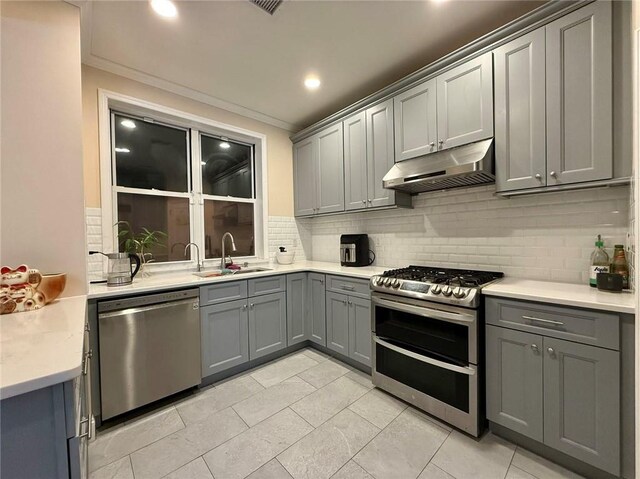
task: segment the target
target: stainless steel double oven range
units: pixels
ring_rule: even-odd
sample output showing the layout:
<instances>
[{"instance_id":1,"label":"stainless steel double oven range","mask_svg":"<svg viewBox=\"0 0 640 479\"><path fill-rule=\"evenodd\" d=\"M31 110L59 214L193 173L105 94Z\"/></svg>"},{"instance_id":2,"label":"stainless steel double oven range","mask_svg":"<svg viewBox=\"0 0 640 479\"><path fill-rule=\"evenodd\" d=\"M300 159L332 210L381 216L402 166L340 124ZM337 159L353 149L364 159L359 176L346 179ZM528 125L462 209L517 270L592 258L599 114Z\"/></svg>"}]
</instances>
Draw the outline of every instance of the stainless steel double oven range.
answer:
<instances>
[{"instance_id":1,"label":"stainless steel double oven range","mask_svg":"<svg viewBox=\"0 0 640 479\"><path fill-rule=\"evenodd\" d=\"M375 385L476 437L482 432L484 420L484 397L483 362L484 326L481 287L503 277L501 273L410 266L406 268L387 271L371 278L373 347L372 352L372 380Z\"/></svg>"}]
</instances>

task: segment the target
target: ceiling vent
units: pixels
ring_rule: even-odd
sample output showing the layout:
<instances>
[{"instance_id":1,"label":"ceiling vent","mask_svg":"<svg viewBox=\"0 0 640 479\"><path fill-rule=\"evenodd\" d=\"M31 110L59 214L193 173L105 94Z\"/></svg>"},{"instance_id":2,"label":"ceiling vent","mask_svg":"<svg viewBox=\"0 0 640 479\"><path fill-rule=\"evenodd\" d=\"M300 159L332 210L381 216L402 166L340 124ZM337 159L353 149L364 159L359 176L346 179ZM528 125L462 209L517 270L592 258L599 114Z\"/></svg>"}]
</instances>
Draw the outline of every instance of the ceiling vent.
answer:
<instances>
[{"instance_id":1,"label":"ceiling vent","mask_svg":"<svg viewBox=\"0 0 640 479\"><path fill-rule=\"evenodd\" d=\"M273 15L276 10L281 4L283 0L249 0L263 10L271 15Z\"/></svg>"}]
</instances>

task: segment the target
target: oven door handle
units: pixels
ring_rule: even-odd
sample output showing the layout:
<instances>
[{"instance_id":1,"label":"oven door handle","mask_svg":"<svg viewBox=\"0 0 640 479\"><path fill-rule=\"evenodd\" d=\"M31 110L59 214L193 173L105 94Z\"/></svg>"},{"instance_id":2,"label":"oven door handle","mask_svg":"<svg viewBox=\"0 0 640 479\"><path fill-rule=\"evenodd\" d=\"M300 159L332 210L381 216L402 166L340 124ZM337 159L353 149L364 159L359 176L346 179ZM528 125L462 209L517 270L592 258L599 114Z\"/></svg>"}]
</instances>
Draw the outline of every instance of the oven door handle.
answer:
<instances>
[{"instance_id":1,"label":"oven door handle","mask_svg":"<svg viewBox=\"0 0 640 479\"><path fill-rule=\"evenodd\" d=\"M374 341L384 347L419 361L465 375L472 376L476 374L476 368L459 366L451 364L425 356L416 353L397 346L375 336Z\"/></svg>"},{"instance_id":2,"label":"oven door handle","mask_svg":"<svg viewBox=\"0 0 640 479\"><path fill-rule=\"evenodd\" d=\"M374 296L372 298L372 302L378 305L405 312L429 318L438 319L467 326L475 322L474 316L472 315L461 313L453 313L421 306L415 306Z\"/></svg>"}]
</instances>

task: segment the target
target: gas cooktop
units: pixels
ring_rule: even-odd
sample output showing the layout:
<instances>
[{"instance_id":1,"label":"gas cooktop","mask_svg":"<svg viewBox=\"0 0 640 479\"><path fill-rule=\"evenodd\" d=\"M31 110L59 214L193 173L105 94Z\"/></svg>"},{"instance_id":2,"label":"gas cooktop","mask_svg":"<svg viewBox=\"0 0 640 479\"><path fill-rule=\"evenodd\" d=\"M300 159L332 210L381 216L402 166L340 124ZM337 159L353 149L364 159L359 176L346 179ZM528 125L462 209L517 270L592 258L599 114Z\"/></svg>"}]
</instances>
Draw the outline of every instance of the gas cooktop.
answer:
<instances>
[{"instance_id":1,"label":"gas cooktop","mask_svg":"<svg viewBox=\"0 0 640 479\"><path fill-rule=\"evenodd\" d=\"M480 288L505 276L500 272L495 272L439 268L414 265L404 268L385 271L382 275L372 277L370 281L371 290L425 300L471 307L478 307Z\"/></svg>"}]
</instances>

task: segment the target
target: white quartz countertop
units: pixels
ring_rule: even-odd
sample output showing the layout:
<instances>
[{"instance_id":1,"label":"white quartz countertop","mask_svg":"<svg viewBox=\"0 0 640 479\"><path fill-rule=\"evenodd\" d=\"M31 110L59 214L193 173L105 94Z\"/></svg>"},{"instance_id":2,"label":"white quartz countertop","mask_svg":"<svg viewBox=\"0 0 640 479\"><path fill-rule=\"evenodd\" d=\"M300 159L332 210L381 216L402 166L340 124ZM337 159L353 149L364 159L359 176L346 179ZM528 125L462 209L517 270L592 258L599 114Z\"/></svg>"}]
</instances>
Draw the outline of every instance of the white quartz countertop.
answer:
<instances>
[{"instance_id":1,"label":"white quartz countertop","mask_svg":"<svg viewBox=\"0 0 640 479\"><path fill-rule=\"evenodd\" d=\"M136 277L131 285L115 287L110 287L105 284L91 284L89 288L88 299L117 297L147 292L157 292L170 289L200 286L230 281L244 280L253 278L307 271L368 279L389 269L380 267L343 267L338 263L305 261L286 265L273 264L255 265L271 269L269 271L235 274L209 278L201 278L193 274L195 271L184 271L172 273L153 273L148 277Z\"/></svg>"},{"instance_id":2,"label":"white quartz countertop","mask_svg":"<svg viewBox=\"0 0 640 479\"><path fill-rule=\"evenodd\" d=\"M83 349L83 341L87 299L85 295L59 299L37 311L16 313L0 316L0 399L5 399L73 379L81 374Z\"/></svg>"},{"instance_id":3,"label":"white quartz countertop","mask_svg":"<svg viewBox=\"0 0 640 479\"><path fill-rule=\"evenodd\" d=\"M483 288L482 293L488 296L495 296L533 301L591 309L630 314L635 314L635 295L631 292L623 292L619 293L600 291L587 285L572 284L531 280L512 278L506 278Z\"/></svg>"}]
</instances>

